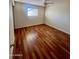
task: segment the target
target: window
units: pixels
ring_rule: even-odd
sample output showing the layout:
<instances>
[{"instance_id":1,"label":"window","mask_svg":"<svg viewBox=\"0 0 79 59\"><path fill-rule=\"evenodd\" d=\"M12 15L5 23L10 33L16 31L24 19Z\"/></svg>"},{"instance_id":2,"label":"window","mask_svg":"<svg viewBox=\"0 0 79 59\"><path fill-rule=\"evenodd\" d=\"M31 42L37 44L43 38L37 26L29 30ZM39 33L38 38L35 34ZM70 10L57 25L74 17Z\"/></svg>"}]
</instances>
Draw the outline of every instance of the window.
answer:
<instances>
[{"instance_id":1,"label":"window","mask_svg":"<svg viewBox=\"0 0 79 59\"><path fill-rule=\"evenodd\" d=\"M27 15L30 16L38 16L38 9L32 8L27 8Z\"/></svg>"}]
</instances>

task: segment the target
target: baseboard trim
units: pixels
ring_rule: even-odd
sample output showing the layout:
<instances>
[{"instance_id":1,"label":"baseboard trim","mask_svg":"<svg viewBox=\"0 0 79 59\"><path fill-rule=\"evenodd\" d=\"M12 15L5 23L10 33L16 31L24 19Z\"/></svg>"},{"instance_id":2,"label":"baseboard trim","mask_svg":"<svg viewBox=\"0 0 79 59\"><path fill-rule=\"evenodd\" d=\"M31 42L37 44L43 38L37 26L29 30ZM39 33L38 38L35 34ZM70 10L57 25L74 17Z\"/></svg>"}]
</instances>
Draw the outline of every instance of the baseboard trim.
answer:
<instances>
[{"instance_id":1,"label":"baseboard trim","mask_svg":"<svg viewBox=\"0 0 79 59\"><path fill-rule=\"evenodd\" d=\"M49 25L47 24L43 24L46 25L50 27L59 31L69 36L70 36L70 34L57 28Z\"/></svg>"},{"instance_id":2,"label":"baseboard trim","mask_svg":"<svg viewBox=\"0 0 79 59\"><path fill-rule=\"evenodd\" d=\"M63 31L61 31L61 30L54 27L47 24L38 24L36 25L28 26L19 28L15 28L14 30L19 29L30 27L42 25L45 25L49 27L57 30L69 36L71 35Z\"/></svg>"},{"instance_id":3,"label":"baseboard trim","mask_svg":"<svg viewBox=\"0 0 79 59\"><path fill-rule=\"evenodd\" d=\"M43 24L37 24L35 25L27 26L19 28L15 28L14 30L19 29L30 27L42 25L45 25Z\"/></svg>"}]
</instances>

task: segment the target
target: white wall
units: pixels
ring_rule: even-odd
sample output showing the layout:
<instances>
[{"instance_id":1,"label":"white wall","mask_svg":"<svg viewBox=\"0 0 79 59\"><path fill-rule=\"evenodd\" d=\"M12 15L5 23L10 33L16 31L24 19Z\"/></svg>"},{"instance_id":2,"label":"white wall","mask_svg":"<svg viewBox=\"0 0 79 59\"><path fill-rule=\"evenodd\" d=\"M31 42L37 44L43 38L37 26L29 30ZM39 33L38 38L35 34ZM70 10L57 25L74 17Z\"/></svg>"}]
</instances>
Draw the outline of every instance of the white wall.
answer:
<instances>
[{"instance_id":1,"label":"white wall","mask_svg":"<svg viewBox=\"0 0 79 59\"><path fill-rule=\"evenodd\" d=\"M45 24L49 25L50 26L54 27L60 30L69 34L70 32L70 14L69 7L70 9L69 5L69 1L60 3L50 4L46 5L45 12Z\"/></svg>"},{"instance_id":2,"label":"white wall","mask_svg":"<svg viewBox=\"0 0 79 59\"><path fill-rule=\"evenodd\" d=\"M15 23L15 28L18 28L30 26L41 24L43 23L44 15L44 8L40 6L31 5L32 8L37 8L38 10L38 16L27 16L25 11L24 10L25 6L26 8L28 4L27 4L16 2L15 5L14 9Z\"/></svg>"}]
</instances>

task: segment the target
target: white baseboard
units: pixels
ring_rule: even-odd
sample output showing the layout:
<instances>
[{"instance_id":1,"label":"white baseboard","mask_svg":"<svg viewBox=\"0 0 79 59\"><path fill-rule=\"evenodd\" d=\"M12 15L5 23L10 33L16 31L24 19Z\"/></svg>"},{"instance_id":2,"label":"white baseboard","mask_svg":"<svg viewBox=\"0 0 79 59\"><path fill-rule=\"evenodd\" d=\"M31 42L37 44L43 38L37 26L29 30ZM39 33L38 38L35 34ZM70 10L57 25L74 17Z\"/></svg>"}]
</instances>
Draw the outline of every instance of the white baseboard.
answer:
<instances>
[{"instance_id":1,"label":"white baseboard","mask_svg":"<svg viewBox=\"0 0 79 59\"><path fill-rule=\"evenodd\" d=\"M47 25L54 28L59 30L63 32L68 34L69 36L70 34L70 32L68 32L56 26L48 25L50 24L44 23Z\"/></svg>"}]
</instances>

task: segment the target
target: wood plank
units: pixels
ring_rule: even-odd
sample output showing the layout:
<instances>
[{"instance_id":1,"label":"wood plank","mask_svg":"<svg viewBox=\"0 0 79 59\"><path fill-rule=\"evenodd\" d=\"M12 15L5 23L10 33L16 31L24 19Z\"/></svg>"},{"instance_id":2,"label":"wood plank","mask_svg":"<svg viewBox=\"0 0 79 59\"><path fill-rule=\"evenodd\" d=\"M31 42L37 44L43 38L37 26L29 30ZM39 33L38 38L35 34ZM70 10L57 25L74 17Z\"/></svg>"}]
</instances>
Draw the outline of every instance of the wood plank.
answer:
<instances>
[{"instance_id":1,"label":"wood plank","mask_svg":"<svg viewBox=\"0 0 79 59\"><path fill-rule=\"evenodd\" d=\"M13 52L14 55L19 54L22 56L13 56L13 59L70 59L70 36L69 35L54 28L51 28L50 26L43 24L39 25L33 26L30 27L26 27L17 29L15 29L15 46Z\"/></svg>"}]
</instances>

